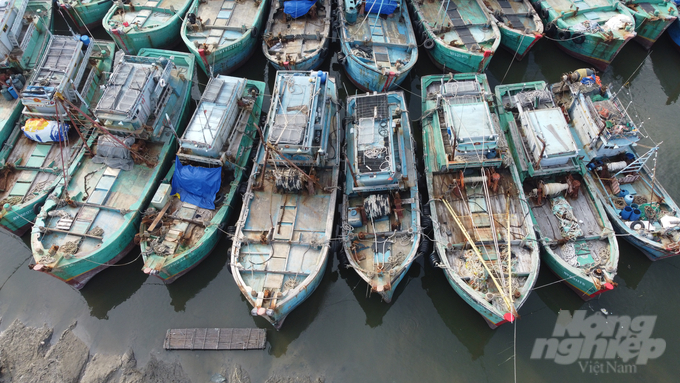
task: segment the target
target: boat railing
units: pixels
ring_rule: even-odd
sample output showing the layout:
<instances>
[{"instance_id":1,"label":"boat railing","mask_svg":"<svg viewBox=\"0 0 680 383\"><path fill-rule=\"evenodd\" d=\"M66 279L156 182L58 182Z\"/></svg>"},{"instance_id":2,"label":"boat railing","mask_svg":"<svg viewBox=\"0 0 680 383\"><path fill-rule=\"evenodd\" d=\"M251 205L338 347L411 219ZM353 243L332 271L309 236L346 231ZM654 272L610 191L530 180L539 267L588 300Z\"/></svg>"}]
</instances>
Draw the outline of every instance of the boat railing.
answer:
<instances>
[{"instance_id":1,"label":"boat railing","mask_svg":"<svg viewBox=\"0 0 680 383\"><path fill-rule=\"evenodd\" d=\"M17 39L20 35L21 29L23 22L23 17L25 13L29 0L21 0L20 4L16 7L17 11L15 20L8 34L9 41L15 46L19 46Z\"/></svg>"}]
</instances>

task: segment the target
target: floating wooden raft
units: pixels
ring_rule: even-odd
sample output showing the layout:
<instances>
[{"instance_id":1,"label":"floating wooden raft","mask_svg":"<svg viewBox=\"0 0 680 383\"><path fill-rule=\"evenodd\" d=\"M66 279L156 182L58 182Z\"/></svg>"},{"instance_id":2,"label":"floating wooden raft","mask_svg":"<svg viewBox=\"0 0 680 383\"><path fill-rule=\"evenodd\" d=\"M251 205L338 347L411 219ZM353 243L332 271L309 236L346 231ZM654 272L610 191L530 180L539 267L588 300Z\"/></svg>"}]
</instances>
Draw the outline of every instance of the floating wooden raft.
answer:
<instances>
[{"instance_id":1,"label":"floating wooden raft","mask_svg":"<svg viewBox=\"0 0 680 383\"><path fill-rule=\"evenodd\" d=\"M254 328L192 328L188 329L171 329L167 330L164 346L165 350L237 350L264 349L266 340L266 330Z\"/></svg>"}]
</instances>

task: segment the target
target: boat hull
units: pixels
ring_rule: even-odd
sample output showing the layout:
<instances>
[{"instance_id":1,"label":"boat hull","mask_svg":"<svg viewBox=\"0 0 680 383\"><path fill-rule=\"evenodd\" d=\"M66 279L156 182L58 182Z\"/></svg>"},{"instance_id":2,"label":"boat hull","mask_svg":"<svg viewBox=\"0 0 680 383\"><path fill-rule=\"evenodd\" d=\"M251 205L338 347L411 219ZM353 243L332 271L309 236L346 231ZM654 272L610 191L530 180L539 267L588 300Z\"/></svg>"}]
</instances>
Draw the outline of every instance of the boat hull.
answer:
<instances>
[{"instance_id":1,"label":"boat hull","mask_svg":"<svg viewBox=\"0 0 680 383\"><path fill-rule=\"evenodd\" d=\"M677 20L671 24L668 28L668 34L673 42L676 49L680 51L680 21Z\"/></svg>"},{"instance_id":2,"label":"boat hull","mask_svg":"<svg viewBox=\"0 0 680 383\"><path fill-rule=\"evenodd\" d=\"M569 55L592 65L598 70L603 71L607 68L618 54L625 44L632 40L634 35L630 34L625 40L615 39L608 43L603 38L596 36L588 35L584 44L577 44L573 41L558 41L557 44L560 49Z\"/></svg>"},{"instance_id":3,"label":"boat hull","mask_svg":"<svg viewBox=\"0 0 680 383\"><path fill-rule=\"evenodd\" d=\"M32 200L24 204L12 206L7 214L4 215L0 220L0 226L18 236L23 236L31 227L37 215L37 213L44 204L50 189L39 197Z\"/></svg>"},{"instance_id":4,"label":"boat hull","mask_svg":"<svg viewBox=\"0 0 680 383\"><path fill-rule=\"evenodd\" d=\"M105 0L94 3L89 3L85 4L79 3L75 5L59 3L59 7L67 14L79 33L84 34L89 34L89 32L102 26L102 20L111 7L113 2L109 0Z\"/></svg>"},{"instance_id":5,"label":"boat hull","mask_svg":"<svg viewBox=\"0 0 680 383\"><path fill-rule=\"evenodd\" d=\"M117 27L111 26L109 22L120 8L116 5L112 6L105 15L102 23L103 27L120 49L121 49L127 54L134 55L138 53L140 49L145 48L167 49L172 48L181 42L177 37L179 34L182 23L181 15L185 15L192 1L186 1L184 7L176 12L174 16L164 23L156 27L151 28L147 30L136 31L130 27ZM128 11L129 6L125 6Z\"/></svg>"},{"instance_id":6,"label":"boat hull","mask_svg":"<svg viewBox=\"0 0 680 383\"><path fill-rule=\"evenodd\" d=\"M534 35L521 33L514 29L508 28L504 26L499 26L499 30L501 35L501 47L512 53L515 60L520 61L527 55L532 47L542 38L541 34Z\"/></svg>"},{"instance_id":7,"label":"boat hull","mask_svg":"<svg viewBox=\"0 0 680 383\"><path fill-rule=\"evenodd\" d=\"M637 36L633 39L649 51L652 46L664 32L667 28L677 20L677 16L670 16L671 12L677 15L677 9L673 3L668 4L666 3L657 4L653 2L647 2L643 1L638 3L630 2L628 6L635 20ZM650 16L649 12L654 12L655 10L659 16ZM649 11L642 8L644 5Z\"/></svg>"},{"instance_id":8,"label":"boat hull","mask_svg":"<svg viewBox=\"0 0 680 383\"><path fill-rule=\"evenodd\" d=\"M343 66L348 77L355 86L365 92L378 91L384 92L388 90L397 88L405 79L408 75L408 71L404 71L397 73L392 72L388 75L384 75L361 64L357 58L353 56L346 56L345 64ZM343 45L343 51L345 49Z\"/></svg>"},{"instance_id":9,"label":"boat hull","mask_svg":"<svg viewBox=\"0 0 680 383\"><path fill-rule=\"evenodd\" d=\"M296 62L293 64L283 65L279 65L279 63L269 59L270 64L277 70L314 70L319 68L319 67L324 61L328 55L328 51L327 46L319 51L319 54L309 57L302 61Z\"/></svg>"},{"instance_id":10,"label":"boat hull","mask_svg":"<svg viewBox=\"0 0 680 383\"><path fill-rule=\"evenodd\" d=\"M269 0L263 0L253 21L252 27L243 34L239 39L228 45L219 47L207 54L205 49L199 49L187 33L189 26L188 18L185 18L181 26L180 31L181 37L188 49L195 57L197 63L204 72L209 76L214 76L220 74L228 74L237 69L249 60L259 45L260 35L258 31L262 31L266 16L266 11L269 7ZM189 9L189 13L199 14L199 8L201 3L197 1Z\"/></svg>"}]
</instances>

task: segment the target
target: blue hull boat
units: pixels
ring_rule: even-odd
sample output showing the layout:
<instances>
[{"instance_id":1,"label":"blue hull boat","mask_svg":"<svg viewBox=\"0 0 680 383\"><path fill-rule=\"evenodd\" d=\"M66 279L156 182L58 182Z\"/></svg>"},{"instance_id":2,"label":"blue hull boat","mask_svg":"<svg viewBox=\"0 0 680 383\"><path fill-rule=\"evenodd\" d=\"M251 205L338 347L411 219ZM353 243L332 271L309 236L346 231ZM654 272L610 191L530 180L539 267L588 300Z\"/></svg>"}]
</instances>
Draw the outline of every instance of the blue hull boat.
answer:
<instances>
[{"instance_id":1,"label":"blue hull boat","mask_svg":"<svg viewBox=\"0 0 680 383\"><path fill-rule=\"evenodd\" d=\"M406 5L403 0L369 0L360 6L356 0L339 0L338 5L338 25L342 51L338 55L338 62L342 64L350 80L359 88L365 91L374 91L385 92L396 88L406 77L418 58L417 44Z\"/></svg>"},{"instance_id":2,"label":"blue hull boat","mask_svg":"<svg viewBox=\"0 0 680 383\"><path fill-rule=\"evenodd\" d=\"M274 85L270 111L243 201L243 205L234 236L230 264L233 276L240 290L253 308L250 314L264 317L277 329L281 327L287 315L314 291L323 277L327 264L332 232L338 185L340 154L338 142L341 135L339 122L336 83L323 72L279 71Z\"/></svg>"},{"instance_id":3,"label":"blue hull boat","mask_svg":"<svg viewBox=\"0 0 680 383\"><path fill-rule=\"evenodd\" d=\"M370 286L371 291L380 294L385 302L390 302L397 286L417 256L422 235L418 181L415 158L415 150L406 103L402 92L383 93L352 96L347 98L347 115L351 117L346 127L346 150L347 156L342 214L343 232L342 239L348 263Z\"/></svg>"},{"instance_id":4,"label":"blue hull boat","mask_svg":"<svg viewBox=\"0 0 680 383\"><path fill-rule=\"evenodd\" d=\"M579 141L580 155L583 155L589 171L585 176L593 179L593 184L614 228L625 239L638 248L652 261L680 254L680 218L677 213L680 209L656 178L656 157L658 153L658 144L642 155L634 149L641 137L638 128L627 113L617 96L595 82L562 83L553 84L553 92L560 98L560 103L566 107L573 124L573 136ZM653 158L653 167L649 168L646 163Z\"/></svg>"}]
</instances>

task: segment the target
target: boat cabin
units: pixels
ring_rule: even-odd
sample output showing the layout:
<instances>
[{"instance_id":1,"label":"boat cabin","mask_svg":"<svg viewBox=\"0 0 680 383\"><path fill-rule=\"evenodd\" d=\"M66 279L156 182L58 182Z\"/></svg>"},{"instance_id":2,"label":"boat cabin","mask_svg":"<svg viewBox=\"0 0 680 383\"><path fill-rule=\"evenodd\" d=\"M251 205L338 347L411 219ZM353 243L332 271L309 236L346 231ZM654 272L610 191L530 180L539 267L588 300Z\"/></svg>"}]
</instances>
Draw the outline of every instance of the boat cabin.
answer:
<instances>
[{"instance_id":1,"label":"boat cabin","mask_svg":"<svg viewBox=\"0 0 680 383\"><path fill-rule=\"evenodd\" d=\"M247 79L224 76L220 75L210 80L204 92L199 104L180 141L181 148L177 155L182 159L220 166L231 166L238 158L241 139L245 133L255 100L254 98L248 99L242 96L246 90ZM253 87L250 91L251 95L256 96L257 89Z\"/></svg>"},{"instance_id":2,"label":"boat cabin","mask_svg":"<svg viewBox=\"0 0 680 383\"><path fill-rule=\"evenodd\" d=\"M499 140L499 130L497 116L491 114L489 104L492 100L491 94L480 83L477 79L473 78L469 80L440 82L431 83L427 88L428 97L436 97L437 103L438 118L434 123L439 125L440 134L434 134L438 166L441 170L463 168L473 165L498 166L502 163L497 151Z\"/></svg>"},{"instance_id":3,"label":"boat cabin","mask_svg":"<svg viewBox=\"0 0 680 383\"><path fill-rule=\"evenodd\" d=\"M44 118L52 120L56 119L57 107L61 118L67 118L66 111L60 103L55 107L55 95L60 94L72 103L79 104L84 101L83 96L79 93L79 89L89 89L89 86L80 88L81 82L94 45L91 41L86 47L82 41L69 36L53 35L50 39L46 51L21 94L21 100L24 106L23 114L27 116ZM91 82L94 75L92 71L86 80Z\"/></svg>"},{"instance_id":4,"label":"boat cabin","mask_svg":"<svg viewBox=\"0 0 680 383\"><path fill-rule=\"evenodd\" d=\"M640 140L639 132L626 110L617 98L607 89L603 89L597 84L586 85L581 83L569 85L572 101L569 110L576 131L583 145L589 146L589 150L594 151L592 157L609 157L625 152L629 146L633 145Z\"/></svg>"},{"instance_id":5,"label":"boat cabin","mask_svg":"<svg viewBox=\"0 0 680 383\"><path fill-rule=\"evenodd\" d=\"M317 72L293 72L279 71L272 99L272 113L270 113L266 140L273 145L277 147L280 152L291 160L310 165L319 157L325 156L328 142L328 125L324 120L327 108L325 85L327 74L321 71Z\"/></svg>"},{"instance_id":6,"label":"boat cabin","mask_svg":"<svg viewBox=\"0 0 680 383\"><path fill-rule=\"evenodd\" d=\"M160 136L164 124L156 124L157 120L166 116L159 116L173 90L168 86L171 72L174 67L173 58L159 58L124 55L116 65L110 77L105 90L94 111L95 115L108 130L127 134L133 134L143 138ZM153 132L146 132L146 127L153 127Z\"/></svg>"}]
</instances>

